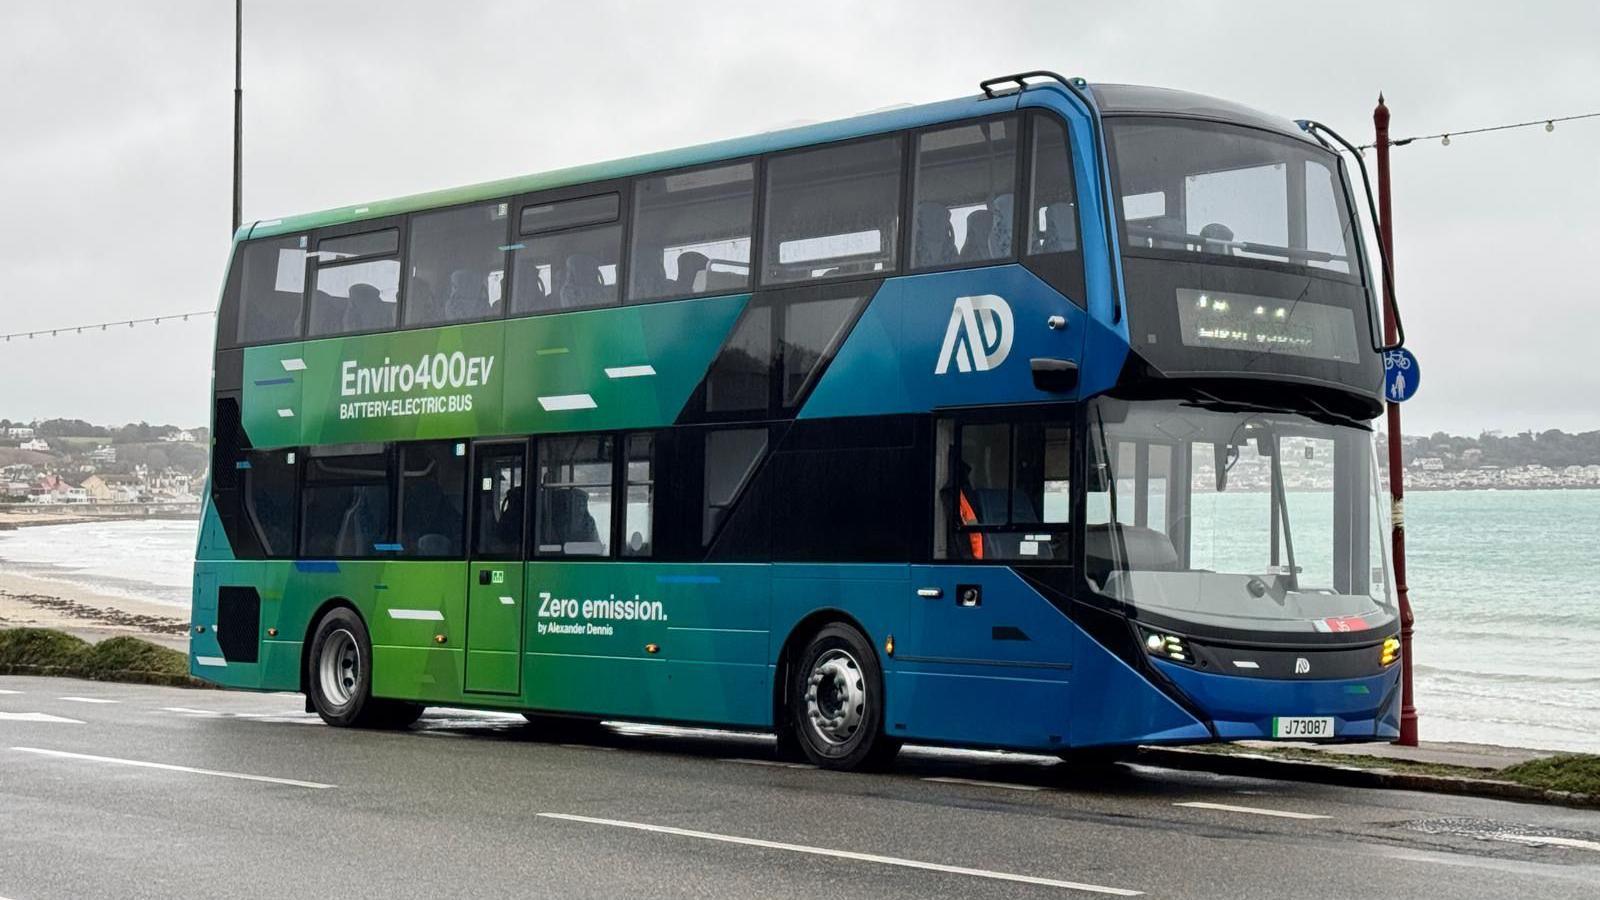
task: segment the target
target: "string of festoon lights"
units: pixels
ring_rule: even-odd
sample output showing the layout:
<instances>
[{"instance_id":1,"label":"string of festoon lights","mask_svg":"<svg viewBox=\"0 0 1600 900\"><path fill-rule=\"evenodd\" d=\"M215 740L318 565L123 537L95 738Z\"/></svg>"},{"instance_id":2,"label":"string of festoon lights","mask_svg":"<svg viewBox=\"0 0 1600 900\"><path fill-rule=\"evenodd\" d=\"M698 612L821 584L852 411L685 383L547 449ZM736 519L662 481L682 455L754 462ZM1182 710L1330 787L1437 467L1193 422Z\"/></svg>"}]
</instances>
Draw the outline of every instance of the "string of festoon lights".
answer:
<instances>
[{"instance_id":1,"label":"string of festoon lights","mask_svg":"<svg viewBox=\"0 0 1600 900\"><path fill-rule=\"evenodd\" d=\"M1392 147L1403 147L1418 141L1438 140L1442 146L1449 146L1453 138L1468 135L1542 126L1547 133L1555 131L1555 124L1593 118L1600 118L1600 111L1582 114L1533 120L1458 130L1393 139L1389 142ZM1368 143L1359 147L1363 152L1377 145Z\"/></svg>"},{"instance_id":2,"label":"string of festoon lights","mask_svg":"<svg viewBox=\"0 0 1600 900\"><path fill-rule=\"evenodd\" d=\"M214 310L203 310L190 312L79 325L0 334L0 338L5 342L10 342L14 339L27 339L48 338L97 331L108 331L113 328L132 328L139 325L159 325L165 322L186 321L192 318L215 316Z\"/></svg>"}]
</instances>

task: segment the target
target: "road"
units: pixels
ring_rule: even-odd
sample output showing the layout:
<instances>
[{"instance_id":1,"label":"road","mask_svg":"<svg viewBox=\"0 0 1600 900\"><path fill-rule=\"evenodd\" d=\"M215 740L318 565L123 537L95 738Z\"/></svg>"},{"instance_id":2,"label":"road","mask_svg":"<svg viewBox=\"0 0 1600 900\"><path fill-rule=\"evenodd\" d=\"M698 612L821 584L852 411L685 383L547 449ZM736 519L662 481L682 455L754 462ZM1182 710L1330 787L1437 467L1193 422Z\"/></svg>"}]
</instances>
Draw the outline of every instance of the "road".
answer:
<instances>
[{"instance_id":1,"label":"road","mask_svg":"<svg viewBox=\"0 0 1600 900\"><path fill-rule=\"evenodd\" d=\"M1040 757L910 747L888 774L838 774L775 761L771 738L656 726L614 725L588 744L563 743L506 714L431 710L412 732L384 733L331 729L303 711L302 698L33 678L0 678L0 899L416 896L1024 898L1116 896L1266 898L1592 898L1600 895L1600 812L1467 798L1233 778L1126 765L1092 774Z\"/></svg>"}]
</instances>

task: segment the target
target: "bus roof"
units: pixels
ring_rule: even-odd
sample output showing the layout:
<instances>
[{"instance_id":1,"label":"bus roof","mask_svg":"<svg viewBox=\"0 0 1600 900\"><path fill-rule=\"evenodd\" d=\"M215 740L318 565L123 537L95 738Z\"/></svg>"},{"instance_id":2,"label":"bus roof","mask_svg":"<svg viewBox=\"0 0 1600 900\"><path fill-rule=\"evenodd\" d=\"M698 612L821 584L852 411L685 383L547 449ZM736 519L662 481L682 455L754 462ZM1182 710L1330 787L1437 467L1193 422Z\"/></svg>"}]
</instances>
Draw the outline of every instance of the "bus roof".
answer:
<instances>
[{"instance_id":1,"label":"bus roof","mask_svg":"<svg viewBox=\"0 0 1600 900\"><path fill-rule=\"evenodd\" d=\"M1005 111L1015 108L1019 94L1013 91L990 99L982 95L883 110L848 118L516 177L244 224L235 239L259 238L437 208L699 165ZM1232 102L1178 90L1113 84L1097 84L1089 87L1095 103L1107 114L1163 114L1239 122L1306 139L1293 123ZM1030 90L1064 90L1048 82L1030 84Z\"/></svg>"}]
</instances>

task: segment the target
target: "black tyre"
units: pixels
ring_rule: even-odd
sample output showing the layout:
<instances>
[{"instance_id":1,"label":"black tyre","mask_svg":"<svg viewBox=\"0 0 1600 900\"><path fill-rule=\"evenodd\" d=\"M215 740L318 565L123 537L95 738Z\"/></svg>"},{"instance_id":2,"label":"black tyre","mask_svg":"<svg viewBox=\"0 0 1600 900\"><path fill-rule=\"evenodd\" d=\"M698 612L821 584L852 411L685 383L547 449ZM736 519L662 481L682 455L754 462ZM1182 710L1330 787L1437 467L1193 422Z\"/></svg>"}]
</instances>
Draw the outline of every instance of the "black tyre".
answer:
<instances>
[{"instance_id":1,"label":"black tyre","mask_svg":"<svg viewBox=\"0 0 1600 900\"><path fill-rule=\"evenodd\" d=\"M398 701L385 701L371 696L372 655L370 638L365 624L353 610L342 607L334 609L322 618L315 630L307 660L307 694L313 708L327 724L339 727L386 728L407 727L422 714L422 706Z\"/></svg>"},{"instance_id":2,"label":"black tyre","mask_svg":"<svg viewBox=\"0 0 1600 900\"><path fill-rule=\"evenodd\" d=\"M1056 755L1069 766L1073 774L1087 774L1102 773L1118 763L1131 760L1137 753L1137 746L1106 746L1074 749L1060 752Z\"/></svg>"},{"instance_id":3,"label":"black tyre","mask_svg":"<svg viewBox=\"0 0 1600 900\"><path fill-rule=\"evenodd\" d=\"M884 695L882 673L873 648L861 633L849 625L835 623L822 628L808 643L791 670L788 698L789 727L806 758L819 767L841 770L874 769L886 766L899 750L899 742L884 734Z\"/></svg>"}]
</instances>

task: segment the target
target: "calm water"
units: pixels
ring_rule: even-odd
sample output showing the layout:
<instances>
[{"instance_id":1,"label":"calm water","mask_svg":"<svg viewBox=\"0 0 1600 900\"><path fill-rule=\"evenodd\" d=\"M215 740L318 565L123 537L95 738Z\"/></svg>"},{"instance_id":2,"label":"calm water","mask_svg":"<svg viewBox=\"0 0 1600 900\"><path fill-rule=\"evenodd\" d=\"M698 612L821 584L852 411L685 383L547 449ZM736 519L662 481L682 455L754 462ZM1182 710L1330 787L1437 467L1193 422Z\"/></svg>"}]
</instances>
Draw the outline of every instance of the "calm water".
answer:
<instances>
[{"instance_id":1,"label":"calm water","mask_svg":"<svg viewBox=\"0 0 1600 900\"><path fill-rule=\"evenodd\" d=\"M1600 564L1600 491L1418 492L1408 496L1408 581L1417 619L1416 676L1422 738L1600 752L1600 596L1594 571ZM147 598L187 608L196 525L187 522L145 521L38 527L0 533L0 569L89 586L102 592ZM1255 498L1245 495L1239 501L1253 507Z\"/></svg>"}]
</instances>

